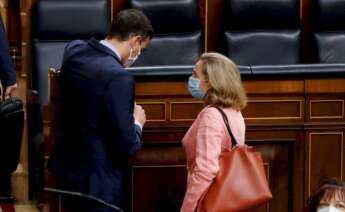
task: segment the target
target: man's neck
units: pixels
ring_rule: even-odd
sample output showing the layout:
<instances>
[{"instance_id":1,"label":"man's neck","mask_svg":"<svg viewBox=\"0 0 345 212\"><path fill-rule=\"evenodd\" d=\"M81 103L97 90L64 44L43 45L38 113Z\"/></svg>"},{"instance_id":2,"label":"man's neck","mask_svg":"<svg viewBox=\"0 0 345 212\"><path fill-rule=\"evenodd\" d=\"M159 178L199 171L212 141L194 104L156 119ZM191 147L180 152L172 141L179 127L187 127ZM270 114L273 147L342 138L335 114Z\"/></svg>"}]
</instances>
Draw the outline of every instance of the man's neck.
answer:
<instances>
[{"instance_id":1,"label":"man's neck","mask_svg":"<svg viewBox=\"0 0 345 212\"><path fill-rule=\"evenodd\" d=\"M105 38L105 40L111 44L114 48L116 48L121 57L121 60L122 60L124 59L122 58L126 58L127 50L127 45L125 41L118 41L117 39L113 38ZM122 61L123 62L125 61Z\"/></svg>"}]
</instances>

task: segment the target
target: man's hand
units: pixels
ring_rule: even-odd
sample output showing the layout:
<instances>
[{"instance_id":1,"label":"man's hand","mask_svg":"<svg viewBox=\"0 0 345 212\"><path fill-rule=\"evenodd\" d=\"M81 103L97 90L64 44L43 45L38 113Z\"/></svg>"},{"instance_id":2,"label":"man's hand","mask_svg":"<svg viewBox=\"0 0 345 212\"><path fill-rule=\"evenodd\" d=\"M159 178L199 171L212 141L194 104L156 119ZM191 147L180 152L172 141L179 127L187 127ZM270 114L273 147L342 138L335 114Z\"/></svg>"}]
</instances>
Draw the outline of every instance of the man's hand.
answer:
<instances>
[{"instance_id":1,"label":"man's hand","mask_svg":"<svg viewBox=\"0 0 345 212\"><path fill-rule=\"evenodd\" d=\"M11 94L15 91L17 87L17 83L14 84L6 87L5 91L5 95L7 96Z\"/></svg>"},{"instance_id":2,"label":"man's hand","mask_svg":"<svg viewBox=\"0 0 345 212\"><path fill-rule=\"evenodd\" d=\"M140 105L136 105L135 103L134 111L134 115L133 113L135 120L137 120L143 127L146 121L146 115L144 110Z\"/></svg>"}]
</instances>

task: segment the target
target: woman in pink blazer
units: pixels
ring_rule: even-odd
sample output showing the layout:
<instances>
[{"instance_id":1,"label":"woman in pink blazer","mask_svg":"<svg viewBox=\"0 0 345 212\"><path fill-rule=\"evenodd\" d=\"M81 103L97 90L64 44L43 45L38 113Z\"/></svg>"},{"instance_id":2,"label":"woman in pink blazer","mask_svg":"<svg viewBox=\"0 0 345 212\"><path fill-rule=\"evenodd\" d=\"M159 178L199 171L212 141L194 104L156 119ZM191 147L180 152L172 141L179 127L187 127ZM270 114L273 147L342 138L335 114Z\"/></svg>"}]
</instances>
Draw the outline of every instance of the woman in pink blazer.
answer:
<instances>
[{"instance_id":1,"label":"woman in pink blazer","mask_svg":"<svg viewBox=\"0 0 345 212\"><path fill-rule=\"evenodd\" d=\"M245 136L245 125L241 110L246 106L247 98L241 80L240 74L237 67L229 58L217 53L205 53L199 59L188 82L189 91L192 96L204 100L206 107L200 112L184 137L182 141L185 152L186 153L188 174L186 191L182 205L181 212L192 212L196 211L199 201L206 192L217 174L219 169L218 161L221 153L231 148L231 139L220 112L215 108L210 106L215 105L221 107L228 117L231 130L236 138L239 144L244 144Z\"/></svg>"}]
</instances>

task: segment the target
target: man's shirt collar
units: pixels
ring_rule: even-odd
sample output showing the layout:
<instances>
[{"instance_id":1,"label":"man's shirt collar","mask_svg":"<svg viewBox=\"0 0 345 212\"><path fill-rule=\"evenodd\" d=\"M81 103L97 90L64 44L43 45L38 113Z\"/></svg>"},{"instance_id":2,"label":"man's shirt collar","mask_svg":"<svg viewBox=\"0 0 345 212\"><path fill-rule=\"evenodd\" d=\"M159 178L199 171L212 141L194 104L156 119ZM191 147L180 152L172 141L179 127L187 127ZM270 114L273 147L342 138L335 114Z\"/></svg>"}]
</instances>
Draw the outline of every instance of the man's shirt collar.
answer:
<instances>
[{"instance_id":1,"label":"man's shirt collar","mask_svg":"<svg viewBox=\"0 0 345 212\"><path fill-rule=\"evenodd\" d=\"M109 42L105 40L101 40L100 43L105 46L107 47L114 52L119 59L121 60L121 56L118 50Z\"/></svg>"}]
</instances>

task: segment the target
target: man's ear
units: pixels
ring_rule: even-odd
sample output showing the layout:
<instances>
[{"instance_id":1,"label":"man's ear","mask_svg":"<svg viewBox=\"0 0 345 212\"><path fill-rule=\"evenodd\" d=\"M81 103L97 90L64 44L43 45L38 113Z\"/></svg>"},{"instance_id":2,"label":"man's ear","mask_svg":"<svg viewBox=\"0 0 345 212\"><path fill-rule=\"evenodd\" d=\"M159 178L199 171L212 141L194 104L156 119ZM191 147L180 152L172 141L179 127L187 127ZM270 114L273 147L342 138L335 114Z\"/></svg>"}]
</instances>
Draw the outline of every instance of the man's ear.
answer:
<instances>
[{"instance_id":1,"label":"man's ear","mask_svg":"<svg viewBox=\"0 0 345 212\"><path fill-rule=\"evenodd\" d=\"M133 36L135 37L135 41L136 43L139 42L140 43L142 39L142 36L136 35L138 36Z\"/></svg>"},{"instance_id":2,"label":"man's ear","mask_svg":"<svg viewBox=\"0 0 345 212\"><path fill-rule=\"evenodd\" d=\"M130 46L134 46L137 42L140 42L141 37L137 35L132 35L130 36L128 41L129 41Z\"/></svg>"}]
</instances>

